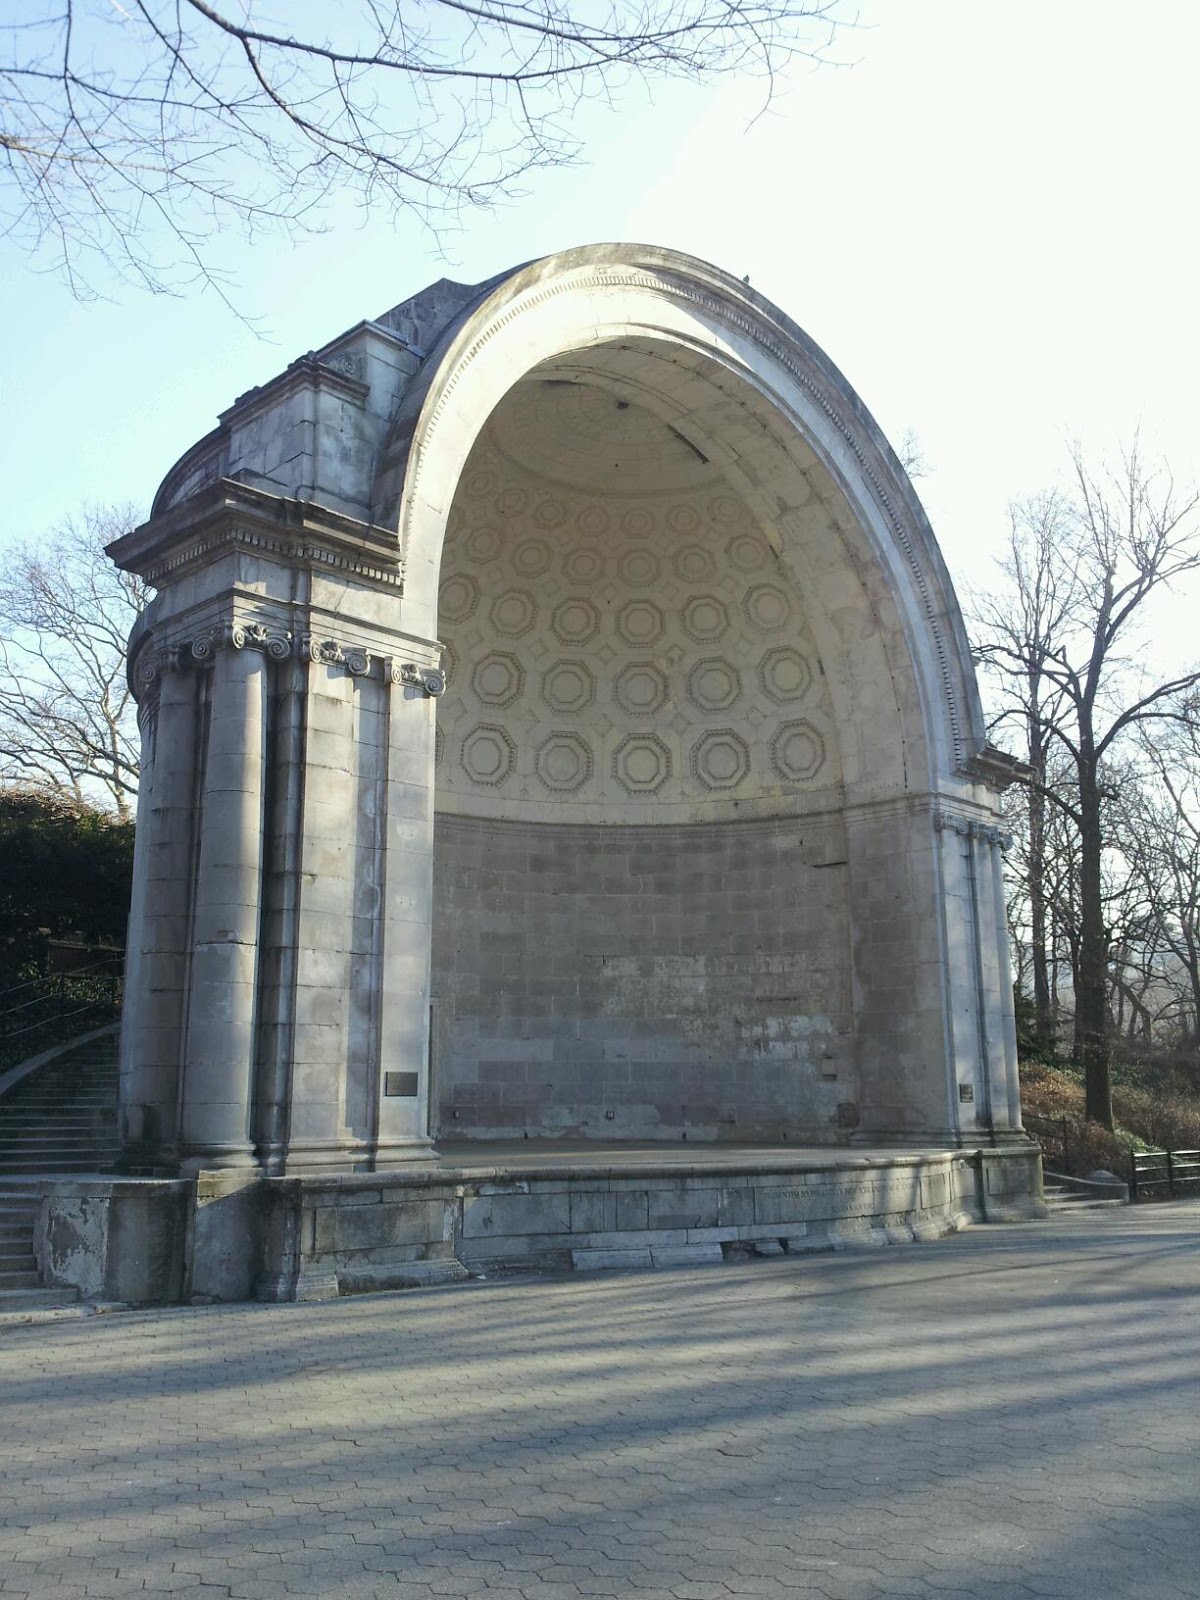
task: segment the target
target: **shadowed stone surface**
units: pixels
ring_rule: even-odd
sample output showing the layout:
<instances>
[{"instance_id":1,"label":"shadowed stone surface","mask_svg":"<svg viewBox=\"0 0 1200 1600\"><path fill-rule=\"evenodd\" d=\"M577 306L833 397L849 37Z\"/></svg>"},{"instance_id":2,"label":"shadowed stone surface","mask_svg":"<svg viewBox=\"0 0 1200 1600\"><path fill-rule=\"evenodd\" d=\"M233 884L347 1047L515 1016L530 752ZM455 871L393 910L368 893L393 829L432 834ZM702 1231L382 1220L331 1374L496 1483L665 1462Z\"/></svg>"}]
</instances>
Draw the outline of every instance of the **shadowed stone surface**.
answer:
<instances>
[{"instance_id":1,"label":"shadowed stone surface","mask_svg":"<svg viewBox=\"0 0 1200 1600\"><path fill-rule=\"evenodd\" d=\"M47 1599L144 1593L254 1600L295 1595L520 1600L632 1594L650 1600L722 1600L731 1595L865 1600L941 1596L965 1600L1089 1600L1095 1596L1192 1597L1200 1561L1200 1417L1194 1399L1200 1351L1200 1237L1195 1206L1173 1205L968 1232L935 1247L800 1262L782 1257L725 1271L491 1283L322 1305L157 1312L5 1330L0 1346L6 1467L0 1481L0 1595Z\"/></svg>"}]
</instances>

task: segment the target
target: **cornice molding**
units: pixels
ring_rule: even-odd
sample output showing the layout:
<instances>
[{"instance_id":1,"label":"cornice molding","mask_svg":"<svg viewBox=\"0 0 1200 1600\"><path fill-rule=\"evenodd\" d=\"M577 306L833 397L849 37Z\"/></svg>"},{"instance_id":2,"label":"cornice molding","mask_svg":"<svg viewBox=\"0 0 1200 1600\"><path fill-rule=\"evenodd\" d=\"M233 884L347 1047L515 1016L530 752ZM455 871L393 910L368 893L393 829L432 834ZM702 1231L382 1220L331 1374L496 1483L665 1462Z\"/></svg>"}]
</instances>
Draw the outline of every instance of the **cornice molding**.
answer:
<instances>
[{"instance_id":1,"label":"cornice molding","mask_svg":"<svg viewBox=\"0 0 1200 1600\"><path fill-rule=\"evenodd\" d=\"M369 585L403 593L403 568L395 532L293 497L276 495L223 477L214 481L181 505L170 509L108 546L108 554L119 567L133 571L158 588L168 587L198 566L208 566L224 549L247 549L292 566L299 564L343 574Z\"/></svg>"}]
</instances>

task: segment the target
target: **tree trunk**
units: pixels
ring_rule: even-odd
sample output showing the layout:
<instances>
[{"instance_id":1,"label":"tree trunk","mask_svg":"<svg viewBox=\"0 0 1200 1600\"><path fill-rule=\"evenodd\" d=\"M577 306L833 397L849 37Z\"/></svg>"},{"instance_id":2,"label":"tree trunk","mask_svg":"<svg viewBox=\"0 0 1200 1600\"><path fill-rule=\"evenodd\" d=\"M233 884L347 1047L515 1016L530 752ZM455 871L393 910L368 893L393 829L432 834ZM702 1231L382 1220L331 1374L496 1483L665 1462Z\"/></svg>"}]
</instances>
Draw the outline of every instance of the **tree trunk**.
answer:
<instances>
[{"instance_id":1,"label":"tree trunk","mask_svg":"<svg viewBox=\"0 0 1200 1600\"><path fill-rule=\"evenodd\" d=\"M1111 1131L1113 1126L1107 1008L1107 954L1103 912L1101 873L1102 840L1097 762L1089 750L1082 753L1079 763L1080 837L1080 943L1076 998L1076 1035L1085 1076L1085 1108L1087 1118L1098 1122Z\"/></svg>"},{"instance_id":2,"label":"tree trunk","mask_svg":"<svg viewBox=\"0 0 1200 1600\"><path fill-rule=\"evenodd\" d=\"M1045 888L1045 798L1037 787L1029 790L1029 844L1028 887L1031 923L1031 956L1036 1037L1042 1049L1053 1049L1055 1026L1050 990L1048 944L1048 918ZM1043 773L1037 772L1036 783L1044 781Z\"/></svg>"}]
</instances>

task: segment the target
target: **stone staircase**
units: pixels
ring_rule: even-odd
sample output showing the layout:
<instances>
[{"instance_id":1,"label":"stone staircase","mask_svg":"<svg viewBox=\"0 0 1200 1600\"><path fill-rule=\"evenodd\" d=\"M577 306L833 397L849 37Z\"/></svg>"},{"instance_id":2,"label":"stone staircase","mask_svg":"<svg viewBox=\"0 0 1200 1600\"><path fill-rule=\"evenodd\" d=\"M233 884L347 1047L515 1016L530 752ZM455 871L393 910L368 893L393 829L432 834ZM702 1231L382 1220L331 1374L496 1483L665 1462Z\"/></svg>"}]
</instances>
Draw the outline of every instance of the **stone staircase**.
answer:
<instances>
[{"instance_id":1,"label":"stone staircase","mask_svg":"<svg viewBox=\"0 0 1200 1600\"><path fill-rule=\"evenodd\" d=\"M44 1176L112 1171L117 1155L117 1030L74 1047L14 1085L0 1100L0 1293L39 1291L40 1284L33 1252L33 1232L40 1199L34 1180Z\"/></svg>"},{"instance_id":2,"label":"stone staircase","mask_svg":"<svg viewBox=\"0 0 1200 1600\"><path fill-rule=\"evenodd\" d=\"M1052 1216L1067 1214L1078 1211L1124 1207L1129 1204L1127 1196L1105 1195L1098 1184L1091 1193L1069 1186L1052 1173L1044 1173L1044 1198Z\"/></svg>"}]
</instances>

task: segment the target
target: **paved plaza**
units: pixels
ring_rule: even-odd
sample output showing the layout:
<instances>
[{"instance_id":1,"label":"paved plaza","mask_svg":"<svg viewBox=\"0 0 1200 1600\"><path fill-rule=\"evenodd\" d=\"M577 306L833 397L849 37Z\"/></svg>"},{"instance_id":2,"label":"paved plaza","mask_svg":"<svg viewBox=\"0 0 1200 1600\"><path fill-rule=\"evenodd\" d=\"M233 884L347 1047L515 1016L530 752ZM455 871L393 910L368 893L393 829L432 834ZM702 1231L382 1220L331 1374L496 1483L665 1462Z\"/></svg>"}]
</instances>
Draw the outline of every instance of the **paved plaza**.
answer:
<instances>
[{"instance_id":1,"label":"paved plaza","mask_svg":"<svg viewBox=\"0 0 1200 1600\"><path fill-rule=\"evenodd\" d=\"M0 1329L3 1444L0 1595L42 1597L153 1594L255 1600L291 1595L558 1600L629 1594L649 1600L818 1595L837 1600L889 1597L1194 1597L1200 1590L1200 1208L1183 1204L974 1229L935 1245L683 1271L499 1281L310 1305L211 1307L46 1321Z\"/></svg>"}]
</instances>

